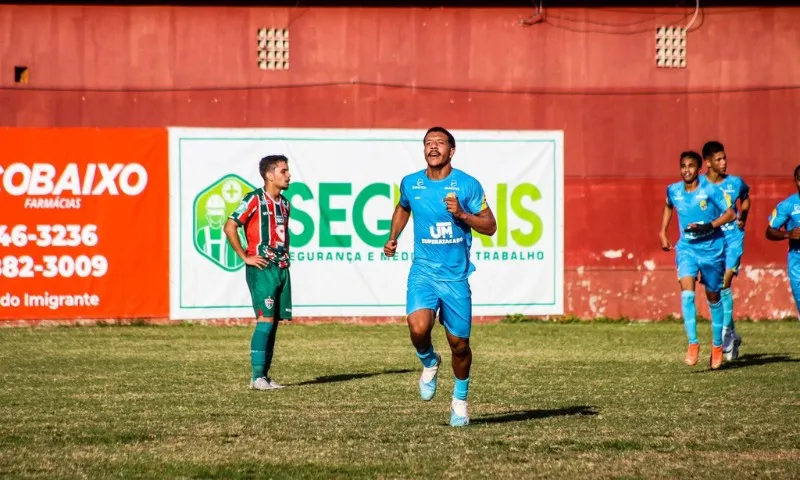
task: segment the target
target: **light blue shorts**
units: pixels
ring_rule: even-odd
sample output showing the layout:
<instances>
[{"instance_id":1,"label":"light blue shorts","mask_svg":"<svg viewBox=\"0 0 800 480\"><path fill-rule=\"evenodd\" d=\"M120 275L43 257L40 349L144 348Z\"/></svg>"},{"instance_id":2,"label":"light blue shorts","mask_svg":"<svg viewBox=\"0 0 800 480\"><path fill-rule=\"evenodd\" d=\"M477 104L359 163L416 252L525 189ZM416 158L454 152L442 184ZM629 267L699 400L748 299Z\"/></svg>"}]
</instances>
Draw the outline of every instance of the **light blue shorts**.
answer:
<instances>
[{"instance_id":1,"label":"light blue shorts","mask_svg":"<svg viewBox=\"0 0 800 480\"><path fill-rule=\"evenodd\" d=\"M689 248L677 248L676 260L678 279L688 277L697 278L700 273L700 281L706 288L710 292L718 292L722 289L725 266L725 256L722 251L717 255L704 254L696 252Z\"/></svg>"},{"instance_id":2,"label":"light blue shorts","mask_svg":"<svg viewBox=\"0 0 800 480\"><path fill-rule=\"evenodd\" d=\"M471 290L468 280L456 281L443 281L435 280L419 275L409 275L407 287L407 315L421 309L431 309L438 315L440 323L445 327L450 334L460 338L469 338L471 330L472 308Z\"/></svg>"},{"instance_id":3,"label":"light blue shorts","mask_svg":"<svg viewBox=\"0 0 800 480\"><path fill-rule=\"evenodd\" d=\"M730 240L726 238L725 247L725 269L733 271L736 276L741 265L741 259L743 255L744 240L743 238Z\"/></svg>"},{"instance_id":4,"label":"light blue shorts","mask_svg":"<svg viewBox=\"0 0 800 480\"><path fill-rule=\"evenodd\" d=\"M800 315L800 252L796 251L790 251L788 255L788 275L792 293L799 313Z\"/></svg>"}]
</instances>

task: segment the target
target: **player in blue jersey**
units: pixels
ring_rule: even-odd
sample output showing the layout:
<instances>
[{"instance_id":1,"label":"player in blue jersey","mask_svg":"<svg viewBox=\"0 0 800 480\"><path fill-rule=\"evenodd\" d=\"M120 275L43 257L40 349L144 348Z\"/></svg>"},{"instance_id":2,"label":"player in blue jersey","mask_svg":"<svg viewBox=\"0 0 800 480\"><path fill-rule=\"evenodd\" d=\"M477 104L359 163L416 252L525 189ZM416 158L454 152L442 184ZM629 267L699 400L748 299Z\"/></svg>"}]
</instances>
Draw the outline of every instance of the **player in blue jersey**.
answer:
<instances>
[{"instance_id":1,"label":"player in blue jersey","mask_svg":"<svg viewBox=\"0 0 800 480\"><path fill-rule=\"evenodd\" d=\"M738 274L741 263L744 245L744 230L750 208L749 187L742 178L727 173L727 157L723 145L716 141L709 141L703 147L702 152L707 168L705 179L721 188L736 215L734 221L721 226L725 239L725 270L721 294L724 315L723 320L723 355L725 360L735 360L739 355L739 348L741 344L741 337L736 333L733 318L733 306L734 302L731 290L732 279Z\"/></svg>"},{"instance_id":2,"label":"player in blue jersey","mask_svg":"<svg viewBox=\"0 0 800 480\"><path fill-rule=\"evenodd\" d=\"M455 140L452 134L442 127L432 127L426 133L423 140L427 168L404 177L401 182L399 201L393 213L389 238L384 247L384 255L394 257L399 237L413 212L414 255L407 282L407 319L411 341L424 368L419 381L419 391L423 400L431 400L436 392L438 371L442 358L432 347L431 334L437 315L444 328L451 352L453 373L455 377L450 413L450 426L463 426L469 423L467 401L472 355L469 342L471 328L472 306L471 292L468 278L475 269L469 258L473 230L484 235L493 235L496 230L496 219L487 204L483 188L476 179L462 171L452 167L451 161L455 151Z\"/></svg>"},{"instance_id":3,"label":"player in blue jersey","mask_svg":"<svg viewBox=\"0 0 800 480\"><path fill-rule=\"evenodd\" d=\"M799 313L800 313L800 165L794 169L793 178L798 193L792 195L780 202L769 217L766 232L767 239L775 241L788 240L788 256L787 269L792 293Z\"/></svg>"},{"instance_id":4,"label":"player in blue jersey","mask_svg":"<svg viewBox=\"0 0 800 480\"><path fill-rule=\"evenodd\" d=\"M719 228L734 219L735 215L721 189L698 178L702 160L699 153L690 151L680 154L680 172L683 180L667 186L666 202L663 212L660 236L661 248L666 251L672 250L673 246L669 241L667 232L674 210L677 210L681 234L676 246L676 263L681 294L682 313L689 344L685 360L686 365L692 366L697 363L699 352L696 322L695 283L699 272L704 286L712 317L712 348L710 364L711 369L718 369L722 363L722 341L723 309L720 297L725 267L725 254L724 235Z\"/></svg>"}]
</instances>

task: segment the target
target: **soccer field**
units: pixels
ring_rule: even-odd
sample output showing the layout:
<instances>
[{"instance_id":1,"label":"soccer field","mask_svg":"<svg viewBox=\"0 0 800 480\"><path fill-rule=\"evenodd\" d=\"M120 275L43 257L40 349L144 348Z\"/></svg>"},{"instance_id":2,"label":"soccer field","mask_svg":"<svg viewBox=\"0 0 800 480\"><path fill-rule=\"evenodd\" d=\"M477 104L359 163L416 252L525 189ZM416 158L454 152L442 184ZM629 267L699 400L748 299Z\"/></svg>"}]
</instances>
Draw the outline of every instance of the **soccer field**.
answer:
<instances>
[{"instance_id":1,"label":"soccer field","mask_svg":"<svg viewBox=\"0 0 800 480\"><path fill-rule=\"evenodd\" d=\"M691 369L682 363L686 343L682 325L676 322L651 324L599 323L505 323L474 326L472 343L474 359L469 399L472 424L464 429L448 427L452 374L445 368L436 397L430 403L419 400L416 384L420 370L404 325L281 325L271 376L289 387L275 391L248 391L250 327L218 327L199 325L0 329L0 476L31 478L604 478L800 478L800 324L786 322L737 324L743 338L742 357L714 372L708 370L710 325L701 322L701 363ZM437 351L446 346L441 327L437 326L434 339Z\"/></svg>"}]
</instances>

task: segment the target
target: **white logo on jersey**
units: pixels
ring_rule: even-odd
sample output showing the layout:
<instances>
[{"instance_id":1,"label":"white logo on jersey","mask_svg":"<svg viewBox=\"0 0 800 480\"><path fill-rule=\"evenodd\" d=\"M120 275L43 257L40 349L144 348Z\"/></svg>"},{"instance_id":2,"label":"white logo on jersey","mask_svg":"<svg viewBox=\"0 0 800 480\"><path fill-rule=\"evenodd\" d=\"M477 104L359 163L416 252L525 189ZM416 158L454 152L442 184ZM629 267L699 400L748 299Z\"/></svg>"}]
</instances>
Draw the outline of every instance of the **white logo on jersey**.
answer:
<instances>
[{"instance_id":1,"label":"white logo on jersey","mask_svg":"<svg viewBox=\"0 0 800 480\"><path fill-rule=\"evenodd\" d=\"M445 236L451 238L453 237L453 233L452 226L451 222L437 222L434 230L434 226L429 227L430 233L430 237L434 239L439 239Z\"/></svg>"}]
</instances>

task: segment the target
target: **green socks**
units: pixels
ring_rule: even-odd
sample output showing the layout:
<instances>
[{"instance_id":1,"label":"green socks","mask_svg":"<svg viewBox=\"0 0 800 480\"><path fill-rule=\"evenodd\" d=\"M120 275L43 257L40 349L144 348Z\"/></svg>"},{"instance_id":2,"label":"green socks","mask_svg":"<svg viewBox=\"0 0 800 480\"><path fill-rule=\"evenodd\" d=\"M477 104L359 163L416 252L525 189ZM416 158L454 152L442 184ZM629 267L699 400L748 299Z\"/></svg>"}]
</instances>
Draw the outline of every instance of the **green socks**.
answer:
<instances>
[{"instance_id":1,"label":"green socks","mask_svg":"<svg viewBox=\"0 0 800 480\"><path fill-rule=\"evenodd\" d=\"M267 357L271 362L272 350L269 346L269 340L271 335L272 337L272 343L274 346L274 335L271 334L273 330L273 323L263 322L257 322L256 327L251 338L251 348L250 352L251 358L252 375L251 380L266 376L267 368Z\"/></svg>"}]
</instances>

